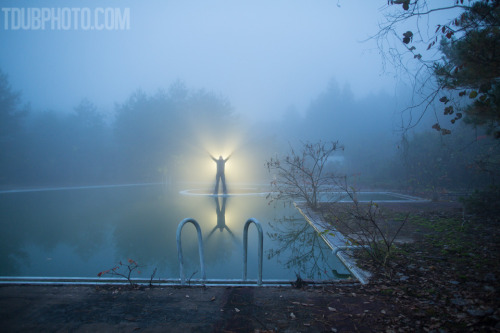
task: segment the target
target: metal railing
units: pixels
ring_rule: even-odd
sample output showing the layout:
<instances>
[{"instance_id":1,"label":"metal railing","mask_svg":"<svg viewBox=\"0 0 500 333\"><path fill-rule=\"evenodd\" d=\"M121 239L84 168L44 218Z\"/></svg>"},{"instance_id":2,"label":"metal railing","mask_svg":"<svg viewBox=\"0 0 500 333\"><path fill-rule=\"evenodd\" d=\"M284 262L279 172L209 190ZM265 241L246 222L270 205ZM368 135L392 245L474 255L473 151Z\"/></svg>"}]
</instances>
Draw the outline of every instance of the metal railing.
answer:
<instances>
[{"instance_id":1,"label":"metal railing","mask_svg":"<svg viewBox=\"0 0 500 333\"><path fill-rule=\"evenodd\" d=\"M243 282L247 281L247 267L248 231L250 224L255 223L258 233L258 280L257 282L260 287L263 284L262 279L263 255L263 233L261 224L255 218L249 218L244 225L243 238ZM181 239L181 234L183 226L187 223L192 223L196 228L198 236L198 242L202 280L205 281L206 277L204 261L203 240L202 241L201 229L197 221L191 218L186 218L179 223L176 234L178 257L180 269L180 274L181 284L185 284L186 278L183 263L183 257Z\"/></svg>"},{"instance_id":2,"label":"metal railing","mask_svg":"<svg viewBox=\"0 0 500 333\"><path fill-rule=\"evenodd\" d=\"M202 280L205 281L206 279L206 275L204 261L203 241L202 238L201 229L198 223L195 219L190 218L186 218L180 222L178 226L176 235L177 245L178 257L180 268L180 272L181 284L185 284L186 279L183 264L183 258L181 240L181 233L183 226L187 223L192 223L195 227L197 231L198 237L198 246L199 250L200 264L202 276Z\"/></svg>"},{"instance_id":3,"label":"metal railing","mask_svg":"<svg viewBox=\"0 0 500 333\"><path fill-rule=\"evenodd\" d=\"M247 281L247 259L248 237L248 229L251 223L254 223L257 228L259 240L258 245L258 286L262 285L262 276L263 254L263 233L262 228L259 222L255 218L251 218L246 221L244 228L243 235L243 281Z\"/></svg>"}]
</instances>

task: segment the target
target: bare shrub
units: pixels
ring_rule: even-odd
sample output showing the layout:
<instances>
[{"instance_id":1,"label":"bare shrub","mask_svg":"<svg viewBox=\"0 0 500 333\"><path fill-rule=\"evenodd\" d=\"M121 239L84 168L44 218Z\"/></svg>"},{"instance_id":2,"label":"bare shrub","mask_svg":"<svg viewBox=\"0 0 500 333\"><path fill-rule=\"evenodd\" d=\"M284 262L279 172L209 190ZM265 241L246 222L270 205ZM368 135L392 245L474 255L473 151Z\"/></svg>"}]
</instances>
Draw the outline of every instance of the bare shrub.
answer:
<instances>
[{"instance_id":1,"label":"bare shrub","mask_svg":"<svg viewBox=\"0 0 500 333\"><path fill-rule=\"evenodd\" d=\"M332 229L338 230L344 234L352 245L362 245L372 260L377 264L385 267L390 256L394 248L394 243L398 235L408 219L409 213L400 219L388 219L384 214L377 203L372 201L368 202L359 202L358 197L358 192L352 187L348 187L346 181L341 188L348 198L347 202L340 202L323 205L321 211L325 220L331 225Z\"/></svg>"},{"instance_id":2,"label":"bare shrub","mask_svg":"<svg viewBox=\"0 0 500 333\"><path fill-rule=\"evenodd\" d=\"M337 176L333 171L327 171L327 165L331 162L330 158L339 150L344 150L344 147L337 142L320 142L314 143L302 143L301 149L297 151L291 147L289 153L282 157L276 156L265 163L269 172L274 178L271 184L272 192L268 197L271 201L284 199L295 200L304 200L312 209L317 209L320 198L320 191L334 190Z\"/></svg>"}]
</instances>

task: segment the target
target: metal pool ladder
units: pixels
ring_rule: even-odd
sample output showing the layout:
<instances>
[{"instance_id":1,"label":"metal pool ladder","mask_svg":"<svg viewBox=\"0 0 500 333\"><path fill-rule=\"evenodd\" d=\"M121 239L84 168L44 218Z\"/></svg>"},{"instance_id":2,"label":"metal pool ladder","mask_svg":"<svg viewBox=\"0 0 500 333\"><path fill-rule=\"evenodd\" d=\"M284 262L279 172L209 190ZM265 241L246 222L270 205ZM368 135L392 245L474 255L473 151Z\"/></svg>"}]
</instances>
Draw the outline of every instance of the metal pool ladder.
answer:
<instances>
[{"instance_id":1,"label":"metal pool ladder","mask_svg":"<svg viewBox=\"0 0 500 333\"><path fill-rule=\"evenodd\" d=\"M198 237L198 246L199 250L200 264L202 276L202 280L206 280L206 275L204 262L203 239L202 241L201 229L198 223L195 219L191 218L186 218L179 223L176 234L177 247L178 257L180 268L180 272L181 284L185 284L185 274L183 264L183 258L181 240L181 233L183 226L187 223L192 223L195 227L197 231Z\"/></svg>"},{"instance_id":2,"label":"metal pool ladder","mask_svg":"<svg viewBox=\"0 0 500 333\"><path fill-rule=\"evenodd\" d=\"M256 219L251 218L246 221L244 228L243 235L243 281L247 281L247 259L248 237L248 229L251 223L254 223L257 228L259 240L258 245L258 286L262 285L262 276L263 254L263 233L261 225Z\"/></svg>"},{"instance_id":3,"label":"metal pool ladder","mask_svg":"<svg viewBox=\"0 0 500 333\"><path fill-rule=\"evenodd\" d=\"M186 218L179 223L176 235L178 257L180 268L180 272L181 284L185 284L186 279L183 264L183 258L181 240L181 233L182 229L186 223L192 223L196 228L198 236L198 244L200 260L200 264L202 276L202 280L205 281L206 277L204 261L203 240L202 241L201 229L197 221L191 218ZM258 285L262 286L263 247L263 233L261 225L255 218L251 218L246 221L244 228L243 237L243 281L247 281L247 259L248 237L248 229L251 223L255 224L257 228L259 240L258 247Z\"/></svg>"}]
</instances>

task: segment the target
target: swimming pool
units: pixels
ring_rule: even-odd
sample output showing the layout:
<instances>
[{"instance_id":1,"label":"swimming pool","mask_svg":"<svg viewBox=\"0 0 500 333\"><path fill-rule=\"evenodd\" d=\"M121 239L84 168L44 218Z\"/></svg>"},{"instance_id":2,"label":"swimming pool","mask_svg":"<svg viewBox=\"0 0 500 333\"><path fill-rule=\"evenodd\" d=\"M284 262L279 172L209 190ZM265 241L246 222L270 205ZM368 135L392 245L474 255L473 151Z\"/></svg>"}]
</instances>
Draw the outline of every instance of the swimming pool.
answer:
<instances>
[{"instance_id":1,"label":"swimming pool","mask_svg":"<svg viewBox=\"0 0 500 333\"><path fill-rule=\"evenodd\" d=\"M126 263L128 259L136 260L141 267L132 273L133 278L151 279L154 271L154 280L179 280L179 267L176 244L176 228L183 218L194 218L199 222L203 237L207 280L241 280L243 269L243 225L250 218L255 218L262 224L264 236L263 280L294 281L297 276L317 280L345 279L350 273L293 205L283 202L267 203L267 186L235 186L228 196L212 196L207 184L170 186L159 184L127 184L129 185L65 187L0 191L0 278L0 282L12 277L75 278L96 278L99 272L112 268L119 262ZM187 279L201 279L196 231L192 225L186 225L182 232L185 274ZM248 276L250 280L257 280L257 230L252 224L249 231ZM389 192L360 192L359 201L414 201L419 199ZM324 200L339 196L335 193L324 193Z\"/></svg>"},{"instance_id":2,"label":"swimming pool","mask_svg":"<svg viewBox=\"0 0 500 333\"><path fill-rule=\"evenodd\" d=\"M292 205L281 202L270 206L260 189L239 191L248 195L217 197L206 195L186 195L186 187L168 187L158 184L128 185L127 186L58 188L0 192L0 219L3 231L0 236L0 276L23 277L96 277L99 272L114 267L119 261L126 262L130 257L142 266L131 276L148 279L156 268L155 279L179 278L179 268L175 238L177 226L181 220L188 217L196 219L201 226L204 244L207 279L242 279L242 245L243 225L248 218L253 217L261 222L264 233L264 250L263 279L268 280L296 280L296 273L305 278L325 280L344 277L349 273ZM200 273L196 230L190 225L185 225L182 234L185 272L188 278L199 279ZM254 226L249 226L248 279L257 279L257 233Z\"/></svg>"}]
</instances>

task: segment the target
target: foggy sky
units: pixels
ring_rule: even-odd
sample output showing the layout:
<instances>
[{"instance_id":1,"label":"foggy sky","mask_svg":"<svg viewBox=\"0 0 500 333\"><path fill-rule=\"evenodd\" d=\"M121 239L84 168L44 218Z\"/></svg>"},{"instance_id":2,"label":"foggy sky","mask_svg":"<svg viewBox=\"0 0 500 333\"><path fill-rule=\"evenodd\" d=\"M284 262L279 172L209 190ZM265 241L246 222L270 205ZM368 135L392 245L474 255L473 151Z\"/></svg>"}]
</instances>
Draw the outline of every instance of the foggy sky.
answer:
<instances>
[{"instance_id":1,"label":"foggy sky","mask_svg":"<svg viewBox=\"0 0 500 333\"><path fill-rule=\"evenodd\" d=\"M22 91L23 100L29 102L34 110L70 111L84 98L88 98L104 111L111 112L115 104L123 101L134 91L139 88L151 93L160 88L166 88L178 78L191 88L205 88L228 98L237 113L247 115L252 119L277 119L291 104L303 111L333 77L340 85L349 84L356 98L383 91L393 93L395 85L393 77L382 73L381 58L374 41L361 42L377 31L378 24L383 18L382 8L384 1L261 1L146 1L2 1L2 7L109 7L130 8L130 29L105 31L59 30L4 30L4 13L0 13L0 40L2 47L0 54L0 68L9 75L10 82L14 89Z\"/></svg>"}]
</instances>

